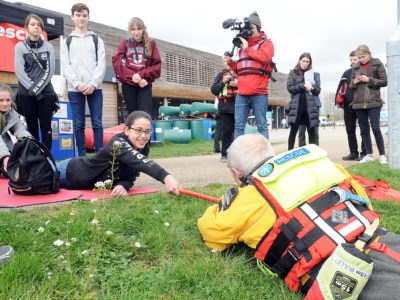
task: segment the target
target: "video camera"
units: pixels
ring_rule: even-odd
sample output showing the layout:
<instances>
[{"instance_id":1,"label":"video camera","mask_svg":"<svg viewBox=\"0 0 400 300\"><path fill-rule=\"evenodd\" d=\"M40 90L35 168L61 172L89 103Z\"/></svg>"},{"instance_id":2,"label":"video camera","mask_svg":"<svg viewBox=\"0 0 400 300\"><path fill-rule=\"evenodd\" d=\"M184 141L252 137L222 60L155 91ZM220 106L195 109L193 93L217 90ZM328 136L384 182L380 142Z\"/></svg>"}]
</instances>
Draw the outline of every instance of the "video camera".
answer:
<instances>
[{"instance_id":1,"label":"video camera","mask_svg":"<svg viewBox=\"0 0 400 300\"><path fill-rule=\"evenodd\" d=\"M242 22L237 19L228 19L223 22L222 27L225 29L237 30L238 32L237 34L232 41L233 45L234 45L231 52L227 51L226 54L230 56L233 56L233 54L235 47L240 48L242 43L240 39L240 37L241 37L247 40L248 38L252 36L252 26L249 19L250 18L244 17Z\"/></svg>"}]
</instances>

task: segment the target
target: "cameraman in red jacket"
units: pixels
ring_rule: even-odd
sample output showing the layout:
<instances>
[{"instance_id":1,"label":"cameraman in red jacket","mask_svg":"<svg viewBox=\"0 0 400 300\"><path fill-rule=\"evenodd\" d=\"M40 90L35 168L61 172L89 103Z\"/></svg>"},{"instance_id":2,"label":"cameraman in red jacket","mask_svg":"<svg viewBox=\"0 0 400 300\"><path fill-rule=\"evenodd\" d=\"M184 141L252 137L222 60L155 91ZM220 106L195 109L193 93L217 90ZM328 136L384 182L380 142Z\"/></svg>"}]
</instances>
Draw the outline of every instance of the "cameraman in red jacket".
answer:
<instances>
[{"instance_id":1,"label":"cameraman in red jacket","mask_svg":"<svg viewBox=\"0 0 400 300\"><path fill-rule=\"evenodd\" d=\"M268 39L265 33L261 29L261 21L256 11L248 16L252 27L252 36L247 40L240 37L242 43L239 52L239 60L233 61L230 56L226 56L232 70L239 75L238 84L238 94L236 98L235 109L235 125L234 138L243 135L250 108L252 108L255 118L258 131L268 139L269 137L266 117L266 113L268 105L268 86L270 74L273 68L271 62L274 52L274 47L272 41Z\"/></svg>"}]
</instances>

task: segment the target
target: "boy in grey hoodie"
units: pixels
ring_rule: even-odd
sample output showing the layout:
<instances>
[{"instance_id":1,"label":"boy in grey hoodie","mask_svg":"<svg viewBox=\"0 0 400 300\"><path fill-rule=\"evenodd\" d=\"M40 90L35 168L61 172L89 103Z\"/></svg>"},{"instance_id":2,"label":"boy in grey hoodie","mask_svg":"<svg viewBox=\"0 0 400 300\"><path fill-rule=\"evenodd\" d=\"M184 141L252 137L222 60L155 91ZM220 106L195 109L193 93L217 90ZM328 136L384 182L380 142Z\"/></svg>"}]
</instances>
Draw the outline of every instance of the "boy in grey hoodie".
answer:
<instances>
[{"instance_id":1,"label":"boy in grey hoodie","mask_svg":"<svg viewBox=\"0 0 400 300\"><path fill-rule=\"evenodd\" d=\"M103 136L102 113L103 102L102 83L106 69L104 41L93 32L86 29L89 21L89 9L84 3L77 3L71 7L71 18L75 24L75 30L63 42L61 48L61 61L63 73L68 82L68 97L72 107L75 136L79 156L86 156L84 128L85 130L85 101L87 100L90 112L91 120L94 136L94 149L96 153L103 147Z\"/></svg>"}]
</instances>

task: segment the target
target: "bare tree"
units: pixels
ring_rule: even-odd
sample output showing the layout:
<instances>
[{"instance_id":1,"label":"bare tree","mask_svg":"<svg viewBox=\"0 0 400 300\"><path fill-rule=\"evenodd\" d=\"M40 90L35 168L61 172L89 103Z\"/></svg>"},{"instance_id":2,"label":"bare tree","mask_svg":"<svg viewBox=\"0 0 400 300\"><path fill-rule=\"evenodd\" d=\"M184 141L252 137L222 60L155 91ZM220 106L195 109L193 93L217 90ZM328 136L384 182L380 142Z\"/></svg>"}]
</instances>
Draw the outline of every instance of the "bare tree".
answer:
<instances>
[{"instance_id":1,"label":"bare tree","mask_svg":"<svg viewBox=\"0 0 400 300\"><path fill-rule=\"evenodd\" d=\"M321 98L322 107L320 111L320 115L323 116L327 117L329 121L336 120L343 120L343 111L342 109L338 109L335 105L335 92L333 91L323 91Z\"/></svg>"}]
</instances>

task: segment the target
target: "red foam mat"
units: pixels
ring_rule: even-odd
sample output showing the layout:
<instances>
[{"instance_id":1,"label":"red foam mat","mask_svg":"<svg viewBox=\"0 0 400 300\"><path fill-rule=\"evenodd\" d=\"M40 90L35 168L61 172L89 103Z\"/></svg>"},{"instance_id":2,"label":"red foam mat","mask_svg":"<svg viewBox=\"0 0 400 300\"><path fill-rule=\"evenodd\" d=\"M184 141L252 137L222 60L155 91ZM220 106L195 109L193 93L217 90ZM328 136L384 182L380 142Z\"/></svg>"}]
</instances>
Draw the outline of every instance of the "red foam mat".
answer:
<instances>
[{"instance_id":1,"label":"red foam mat","mask_svg":"<svg viewBox=\"0 0 400 300\"><path fill-rule=\"evenodd\" d=\"M54 194L46 195L40 195L26 196L13 194L12 192L8 193L8 179L4 178L0 178L0 207L5 207L10 208L26 206L33 205L53 203L67 201L80 198L82 191L76 191L61 189L58 193Z\"/></svg>"},{"instance_id":2,"label":"red foam mat","mask_svg":"<svg viewBox=\"0 0 400 300\"><path fill-rule=\"evenodd\" d=\"M8 179L4 178L0 178L0 207L11 208L34 205L53 203L73 200L75 199L86 200L97 199L99 196L98 192L90 190L71 190L61 189L57 194L27 196L17 195L12 193L8 194ZM132 188L128 193L128 195L142 194L153 193L158 193L160 190L153 188Z\"/></svg>"}]
</instances>

